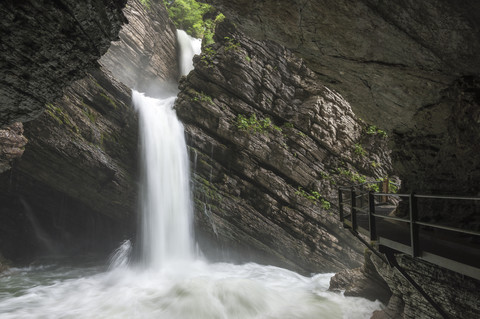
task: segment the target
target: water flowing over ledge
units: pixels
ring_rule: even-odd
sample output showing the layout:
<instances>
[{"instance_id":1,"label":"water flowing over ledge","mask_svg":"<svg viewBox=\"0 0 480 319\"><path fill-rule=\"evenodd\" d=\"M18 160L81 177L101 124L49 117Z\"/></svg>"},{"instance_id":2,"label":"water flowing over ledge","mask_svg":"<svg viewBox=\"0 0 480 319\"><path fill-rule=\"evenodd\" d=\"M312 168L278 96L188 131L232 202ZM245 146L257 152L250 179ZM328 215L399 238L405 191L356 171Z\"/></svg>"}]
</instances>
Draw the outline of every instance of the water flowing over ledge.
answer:
<instances>
[{"instance_id":1,"label":"water flowing over ledge","mask_svg":"<svg viewBox=\"0 0 480 319\"><path fill-rule=\"evenodd\" d=\"M183 128L172 108L175 97L155 99L133 91L133 102L139 114L142 173L141 197L140 250L140 263L131 263L131 241L125 241L112 255L110 269L105 272L105 267L76 265L72 267L46 266L23 269L12 269L0 278L0 308L1 318L37 318L43 316L50 318L125 318L202 319L250 319L364 318L369 318L372 312L380 307L380 303L359 298L347 297L327 291L331 274L320 274L308 277L277 267L254 264L236 265L225 263L210 264L194 256L192 229L192 208L189 185L190 178L188 157Z\"/></svg>"}]
</instances>

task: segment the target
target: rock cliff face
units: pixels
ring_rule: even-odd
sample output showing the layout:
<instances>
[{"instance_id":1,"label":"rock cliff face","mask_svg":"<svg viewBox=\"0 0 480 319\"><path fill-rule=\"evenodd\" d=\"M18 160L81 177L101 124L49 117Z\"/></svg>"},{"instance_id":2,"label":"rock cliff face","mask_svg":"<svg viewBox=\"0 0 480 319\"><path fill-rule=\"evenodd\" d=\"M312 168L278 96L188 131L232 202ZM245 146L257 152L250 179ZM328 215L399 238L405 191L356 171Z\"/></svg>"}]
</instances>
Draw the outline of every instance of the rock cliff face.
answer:
<instances>
[{"instance_id":1,"label":"rock cliff face","mask_svg":"<svg viewBox=\"0 0 480 319\"><path fill-rule=\"evenodd\" d=\"M112 76L107 69L90 70L84 78L76 81L65 89L62 98L45 105L46 110L38 119L25 124L25 135L28 140L23 156L15 162L12 169L0 175L0 250L6 258L16 261L29 260L39 255L111 251L123 237L132 237L136 222L137 156L137 117L131 105L131 90ZM126 15L130 22L122 30L122 43L117 43L114 50L107 53L102 59L107 66L130 59L136 67L151 65L143 73L144 78L176 79L176 71L164 74L167 67L176 70L175 30L165 18L165 9L156 2L152 2L149 11L138 1L130 1ZM10 138L3 144L1 161L9 165L13 156L22 153L26 140L21 134L21 124L0 132L2 138ZM140 60L152 62L137 66L137 51L148 46L155 47L157 39L165 34L164 49L156 52L146 50ZM137 80L142 78L121 77L121 81ZM143 25L152 25L156 28L143 29ZM158 21L151 21L158 14ZM158 35L158 29L164 30Z\"/></svg>"},{"instance_id":2,"label":"rock cliff face","mask_svg":"<svg viewBox=\"0 0 480 319\"><path fill-rule=\"evenodd\" d=\"M401 178L404 191L440 194L479 195L480 155L477 150L480 136L479 116L480 104L479 78L480 74L480 4L476 1L402 1L390 2L365 0L352 2L324 0L318 1L298 1L204 0L214 5L248 34L260 39L269 39L281 43L305 59L305 63L331 88L338 90L352 106L356 114L389 131L392 138L394 172ZM408 260L407 267L432 296L441 295L436 301L454 317L474 316L476 304L475 281L457 276L439 268ZM388 312L398 317L415 317L417 305L422 317L431 318L438 316L431 307L425 306L423 298L416 296L405 283L400 283L398 275L389 274L385 264L375 262L380 273L387 281L394 294L389 304ZM478 208L459 209L450 203L442 203L441 208L427 204L420 206L435 209L421 212L424 218L446 221L478 230L480 215ZM400 256L402 263L409 258ZM431 278L433 272L439 278Z\"/></svg>"},{"instance_id":3,"label":"rock cliff face","mask_svg":"<svg viewBox=\"0 0 480 319\"><path fill-rule=\"evenodd\" d=\"M377 311L373 314L372 319L427 318L425 319L444 318L432 306L404 277L397 269L391 267L376 255L367 250L365 257L364 267L354 270L345 270L335 275L331 280L330 289L335 291L344 290L346 295L364 297L374 300L379 299L388 306L381 311ZM396 259L399 265L410 276L441 309L445 314L447 318L457 318L461 319L476 318L479 312L478 297L479 282L429 263L415 260L405 255L396 255Z\"/></svg>"},{"instance_id":4,"label":"rock cliff face","mask_svg":"<svg viewBox=\"0 0 480 319\"><path fill-rule=\"evenodd\" d=\"M345 182L368 177L372 179L385 176L391 171L385 139L378 135L366 134L367 125L355 117L348 103L340 96L322 85L314 73L307 68L303 61L281 46L268 41L262 42L252 40L235 31L232 25L224 23L217 27L215 45L206 47L202 55L194 58L195 68L180 84L180 92L175 107L179 116L185 124L194 168L196 220L199 239L203 248L212 245L219 253L224 248L233 249L260 262L272 262L307 273L318 271L329 271L359 265L362 249L338 224L336 214L336 183Z\"/></svg>"},{"instance_id":5,"label":"rock cliff face","mask_svg":"<svg viewBox=\"0 0 480 319\"><path fill-rule=\"evenodd\" d=\"M23 126L21 122L17 122L5 128L0 130L0 173L7 170L11 168L11 163L16 159L22 156L27 141L23 135Z\"/></svg>"},{"instance_id":6,"label":"rock cliff face","mask_svg":"<svg viewBox=\"0 0 480 319\"><path fill-rule=\"evenodd\" d=\"M29 141L22 157L15 164L12 170L0 175L0 187L2 195L1 222L2 251L6 258L17 259L18 255L31 253L43 243L41 237L49 238L43 248L48 248L48 253L54 253L53 242L74 243L78 244L80 235L87 237L87 233L92 232L96 235L91 239L101 241L100 224L107 225L105 233L116 225L119 231L127 229L122 224L127 225L133 218L135 203L136 142L136 116L130 104L131 98L129 89L115 81L108 73L99 70L90 73L86 78L77 81L66 89L64 97L56 102L47 104L46 110L38 119L25 124L25 135ZM89 219L101 220L95 227ZM41 234L36 234L36 227L42 229ZM24 245L31 245L31 248L18 249ZM80 229L87 224L91 230Z\"/></svg>"},{"instance_id":7,"label":"rock cliff face","mask_svg":"<svg viewBox=\"0 0 480 319\"><path fill-rule=\"evenodd\" d=\"M40 115L44 109L46 103L51 102L62 96L62 89L85 75L86 71L92 70L98 66L96 61L109 47L112 40L116 39L121 26L125 21L122 10L127 0L120 0L52 1L32 0L22 2L7 0L0 3L0 37L1 41L0 60L0 127L18 121L22 122L30 120Z\"/></svg>"},{"instance_id":8,"label":"rock cliff face","mask_svg":"<svg viewBox=\"0 0 480 319\"><path fill-rule=\"evenodd\" d=\"M467 277L461 275L444 269L425 262L420 262L404 255L400 255L396 257L399 264L424 290L442 309L450 318L460 318L464 319L477 317L480 312L480 306L478 302L478 292L480 288L480 283ZM411 319L416 318L442 318L422 296L404 278L401 274L384 263L377 257L373 255L374 264L380 275L385 279L393 293L385 313L396 314L398 317ZM373 317L375 318L382 318L380 313Z\"/></svg>"},{"instance_id":9,"label":"rock cliff face","mask_svg":"<svg viewBox=\"0 0 480 319\"><path fill-rule=\"evenodd\" d=\"M100 63L112 72L113 76L129 87L142 92L147 92L152 96L156 95L155 89L160 85L164 86L172 82L172 88L176 89L176 83L179 76L179 69L177 65L177 51L176 30L174 25L169 19L161 0L149 1L147 6L138 0L128 2L124 12L128 22L119 33L120 40L113 42L108 52L100 59Z\"/></svg>"},{"instance_id":10,"label":"rock cliff face","mask_svg":"<svg viewBox=\"0 0 480 319\"><path fill-rule=\"evenodd\" d=\"M307 65L324 81L329 88L338 90L352 106L355 114L393 133L393 164L396 172L402 179L405 191L413 191L425 193L479 195L480 154L476 151L480 136L479 86L480 64L480 2L472 0L461 2L450 0L440 1L430 0L418 2L406 0L391 2L371 0L353 1L322 0L266 1L240 0L204 0L216 6L237 24L242 30L258 39L269 39L284 45L305 60Z\"/></svg>"}]
</instances>

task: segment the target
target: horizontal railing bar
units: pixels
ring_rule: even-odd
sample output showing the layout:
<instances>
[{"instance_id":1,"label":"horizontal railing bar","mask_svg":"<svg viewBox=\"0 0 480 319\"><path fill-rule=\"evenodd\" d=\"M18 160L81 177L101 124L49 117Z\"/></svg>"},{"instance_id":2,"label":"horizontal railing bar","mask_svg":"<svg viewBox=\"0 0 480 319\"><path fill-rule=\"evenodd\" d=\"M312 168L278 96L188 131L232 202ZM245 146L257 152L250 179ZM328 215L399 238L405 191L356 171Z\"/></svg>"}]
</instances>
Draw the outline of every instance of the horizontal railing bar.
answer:
<instances>
[{"instance_id":1,"label":"horizontal railing bar","mask_svg":"<svg viewBox=\"0 0 480 319\"><path fill-rule=\"evenodd\" d=\"M415 197L420 198L440 199L444 199L461 200L467 200L480 201L480 197L467 197L451 196L433 195L421 195L415 194Z\"/></svg>"},{"instance_id":2,"label":"horizontal railing bar","mask_svg":"<svg viewBox=\"0 0 480 319\"><path fill-rule=\"evenodd\" d=\"M440 225L436 224L433 224L425 222L420 222L418 221L414 223L416 224L426 226L434 228L446 230L455 232L460 233L473 235L480 236L480 232L469 230L462 229L453 227Z\"/></svg>"},{"instance_id":3,"label":"horizontal railing bar","mask_svg":"<svg viewBox=\"0 0 480 319\"><path fill-rule=\"evenodd\" d=\"M372 214L372 216L384 219L398 221L407 223L411 223L410 222L409 220L397 217L381 215L377 214Z\"/></svg>"},{"instance_id":4,"label":"horizontal railing bar","mask_svg":"<svg viewBox=\"0 0 480 319\"><path fill-rule=\"evenodd\" d=\"M376 196L384 196L401 197L408 197L411 195L409 194L392 193L386 193L374 192L373 195ZM417 196L416 194L415 196Z\"/></svg>"}]
</instances>

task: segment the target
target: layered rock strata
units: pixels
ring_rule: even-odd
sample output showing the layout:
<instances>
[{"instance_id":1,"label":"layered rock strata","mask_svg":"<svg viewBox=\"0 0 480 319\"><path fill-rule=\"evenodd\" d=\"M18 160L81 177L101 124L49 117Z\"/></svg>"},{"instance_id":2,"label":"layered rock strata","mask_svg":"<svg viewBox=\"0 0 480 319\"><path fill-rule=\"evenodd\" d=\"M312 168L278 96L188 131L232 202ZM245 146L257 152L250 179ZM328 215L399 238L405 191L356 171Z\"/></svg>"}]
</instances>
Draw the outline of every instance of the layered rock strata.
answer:
<instances>
[{"instance_id":1,"label":"layered rock strata","mask_svg":"<svg viewBox=\"0 0 480 319\"><path fill-rule=\"evenodd\" d=\"M414 191L418 193L478 196L480 192L478 180L480 156L477 149L480 133L478 124L480 99L478 80L480 73L480 4L476 1L426 1L418 2L406 1L388 2L365 0L353 2L331 1L298 1L204 0L218 8L248 34L259 39L269 39L281 43L305 59L305 63L331 88L337 89L351 104L356 114L391 132L394 170L402 180L404 192ZM426 288L433 296L437 294L434 287L441 287L442 295L449 289L449 298L439 298L440 306L446 309L457 307L455 295L465 296L463 287L473 287L478 283L472 279L462 278L439 267L423 268L423 264L410 261L410 268L419 277L430 278L432 271L440 278L449 278L450 282L434 280ZM440 204L420 203L422 218L479 230L479 207L440 202ZM388 279L388 274L380 272L394 292L388 308L392 318L403 316L414 317L416 304L419 299L408 289L398 289L398 282ZM431 307L420 305L422 317L433 318L439 315ZM476 302L468 296L459 308L476 306ZM461 316L462 310L453 310L453 317ZM472 312L466 311L466 319Z\"/></svg>"},{"instance_id":2,"label":"layered rock strata","mask_svg":"<svg viewBox=\"0 0 480 319\"><path fill-rule=\"evenodd\" d=\"M147 92L151 96L157 95L159 86L164 87L169 85L176 90L176 85L179 74L179 69L177 65L177 51L176 28L170 20L161 0L152 0L145 3L139 0L130 0L127 5L124 12L129 24L125 24L119 34L120 40L113 42L107 53L100 59L100 63L105 67L110 70L115 78L131 88L143 92Z\"/></svg>"},{"instance_id":3,"label":"layered rock strata","mask_svg":"<svg viewBox=\"0 0 480 319\"><path fill-rule=\"evenodd\" d=\"M136 115L131 106L130 90L116 81L106 72L99 70L90 73L86 78L77 81L66 89L64 97L56 102L47 104L46 110L37 120L26 123L24 134L29 140L24 153L11 170L0 175L1 203L1 249L6 258L16 259L33 254L40 248L45 248L49 254L62 252L53 248L55 242L64 244L66 249L79 244L82 235L88 238L87 234L95 234L87 244L94 247L93 239L101 242L101 225L105 225L104 235L111 229L127 229L133 219L136 202L136 172L137 128ZM104 243L96 243L100 248ZM46 243L42 238L49 238Z\"/></svg>"},{"instance_id":4,"label":"layered rock strata","mask_svg":"<svg viewBox=\"0 0 480 319\"><path fill-rule=\"evenodd\" d=\"M238 251L245 261L249 259L282 265L306 273L333 270L360 265L362 249L338 223L336 213L336 183L352 183L357 179L384 177L391 171L385 137L366 133L367 126L355 117L348 103L339 95L323 86L314 73L307 68L303 61L281 46L270 42L254 41L236 32L231 24L223 23L217 28L214 45L206 47L203 54L194 58L195 69L180 84L180 92L175 107L186 128L193 166L196 227L201 245L207 251L209 246L221 254L224 248Z\"/></svg>"},{"instance_id":5,"label":"layered rock strata","mask_svg":"<svg viewBox=\"0 0 480 319\"><path fill-rule=\"evenodd\" d=\"M27 140L23 135L23 126L21 122L17 122L5 128L0 130L0 173L1 173L11 168L11 165L14 160L22 156Z\"/></svg>"},{"instance_id":6,"label":"layered rock strata","mask_svg":"<svg viewBox=\"0 0 480 319\"><path fill-rule=\"evenodd\" d=\"M328 87L339 91L351 105L357 115L382 128L392 132L393 164L396 172L404 183L404 191L431 194L476 196L480 194L479 174L480 170L480 154L477 150L480 137L479 114L480 38L480 2L472 0L459 2L451 0L438 2L434 0L415 2L406 0L391 2L368 0L351 2L328 0L317 1L305 0L283 1L221 0L204 0L219 9L249 35L259 39L269 39L284 45L304 59L309 68L315 71ZM470 207L459 219L476 220L473 228L480 229L478 209L472 215ZM447 212L435 216L447 217ZM425 212L426 217L434 213ZM470 223L463 222L464 227Z\"/></svg>"},{"instance_id":7,"label":"layered rock strata","mask_svg":"<svg viewBox=\"0 0 480 319\"><path fill-rule=\"evenodd\" d=\"M415 260L408 256L399 254L396 258L398 263L422 288L439 306L448 317L453 318L465 319L477 317L480 312L480 306L478 302L478 292L480 288L480 282L463 275L441 268L426 262ZM383 262L377 256L372 257L375 266L378 272L385 280L393 293L386 309L382 312L376 313L373 318L389 318L393 317L413 319L414 318L443 318L426 300L396 269L392 268Z\"/></svg>"},{"instance_id":8,"label":"layered rock strata","mask_svg":"<svg viewBox=\"0 0 480 319\"><path fill-rule=\"evenodd\" d=\"M111 251L123 237L132 238L136 223L137 159L137 116L131 104L131 89L121 82L134 85L146 79L175 80L177 76L175 30L171 22L166 19L167 13L159 1L151 1L148 9L139 1L130 1L126 13L129 22L122 30L120 42L102 58L102 63L118 71L126 60L134 61L125 67L145 68L139 77L128 77L131 72L117 73L118 80L105 68L89 71L84 78L76 81L65 89L63 98L45 104L45 112L36 120L25 124L24 134L29 141L21 158L17 159L11 170L0 175L0 250L6 258L16 261L28 261L37 256ZM16 148L10 147L13 142L8 142L8 154L2 150L2 162L23 151L24 141L21 137L2 130L17 142Z\"/></svg>"},{"instance_id":9,"label":"layered rock strata","mask_svg":"<svg viewBox=\"0 0 480 319\"><path fill-rule=\"evenodd\" d=\"M122 12L126 0L46 1L31 0L27 1L15 1L8 0L0 2L0 37L1 41L0 60L0 127L18 121L22 122L30 120L40 115L44 109L46 103L51 102L63 95L62 89L84 76L87 71L95 69L98 65L96 61L109 47L111 41L116 39L122 24L126 21Z\"/></svg>"}]
</instances>

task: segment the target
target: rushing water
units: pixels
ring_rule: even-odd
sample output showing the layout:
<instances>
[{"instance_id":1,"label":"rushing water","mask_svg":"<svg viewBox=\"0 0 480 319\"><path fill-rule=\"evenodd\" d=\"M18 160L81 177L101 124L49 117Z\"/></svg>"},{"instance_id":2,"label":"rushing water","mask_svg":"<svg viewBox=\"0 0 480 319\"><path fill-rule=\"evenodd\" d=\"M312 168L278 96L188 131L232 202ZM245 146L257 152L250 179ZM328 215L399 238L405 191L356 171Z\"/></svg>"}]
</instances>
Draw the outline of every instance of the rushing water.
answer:
<instances>
[{"instance_id":1,"label":"rushing water","mask_svg":"<svg viewBox=\"0 0 480 319\"><path fill-rule=\"evenodd\" d=\"M141 226L142 246L141 255L145 266L158 269L167 262L174 260L187 262L193 260L193 244L191 230L192 209L190 197L189 180L189 165L183 127L172 108L175 97L160 100L147 97L140 93L133 91L133 102L139 113L142 162L141 214L142 218Z\"/></svg>"},{"instance_id":2,"label":"rushing water","mask_svg":"<svg viewBox=\"0 0 480 319\"><path fill-rule=\"evenodd\" d=\"M164 99L154 99L133 91L133 102L139 114L140 123L142 175L141 199L140 262L131 260L132 243L127 240L111 255L110 266L87 265L61 266L55 264L11 270L0 276L0 318L146 318L179 319L266 319L369 318L372 312L380 307L380 302L371 302L361 298L346 297L327 291L331 274L319 274L308 277L277 267L254 264L236 265L225 263L210 264L194 255L192 229L192 206L190 197L188 161L183 128L172 108L175 97ZM179 35L179 41L185 40L185 34ZM185 66L185 73L192 67ZM182 48L189 43L184 41Z\"/></svg>"}]
</instances>

